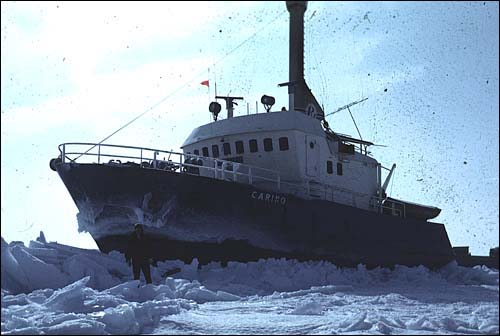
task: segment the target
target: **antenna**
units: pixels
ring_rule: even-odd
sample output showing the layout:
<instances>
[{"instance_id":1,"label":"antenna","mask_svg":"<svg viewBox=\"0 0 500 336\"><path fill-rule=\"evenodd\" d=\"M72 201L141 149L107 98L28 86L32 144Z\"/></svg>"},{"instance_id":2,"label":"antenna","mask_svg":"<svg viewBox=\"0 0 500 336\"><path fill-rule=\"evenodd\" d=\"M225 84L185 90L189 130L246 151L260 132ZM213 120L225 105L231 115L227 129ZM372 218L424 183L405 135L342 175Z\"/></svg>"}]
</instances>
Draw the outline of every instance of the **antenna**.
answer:
<instances>
[{"instance_id":1,"label":"antenna","mask_svg":"<svg viewBox=\"0 0 500 336\"><path fill-rule=\"evenodd\" d=\"M361 135L358 127L352 114L350 110L350 106L351 107L364 101L368 99L369 98L363 98L363 99L351 103L339 108L335 111L328 114L326 116L332 115L346 109L348 110L355 126L359 136L362 141L362 137Z\"/></svg>"},{"instance_id":2,"label":"antenna","mask_svg":"<svg viewBox=\"0 0 500 336\"><path fill-rule=\"evenodd\" d=\"M332 115L341 111L348 108L360 103L368 99L368 97L366 98L364 98L358 101L353 102L344 106L339 108L335 111L327 114L326 116Z\"/></svg>"}]
</instances>

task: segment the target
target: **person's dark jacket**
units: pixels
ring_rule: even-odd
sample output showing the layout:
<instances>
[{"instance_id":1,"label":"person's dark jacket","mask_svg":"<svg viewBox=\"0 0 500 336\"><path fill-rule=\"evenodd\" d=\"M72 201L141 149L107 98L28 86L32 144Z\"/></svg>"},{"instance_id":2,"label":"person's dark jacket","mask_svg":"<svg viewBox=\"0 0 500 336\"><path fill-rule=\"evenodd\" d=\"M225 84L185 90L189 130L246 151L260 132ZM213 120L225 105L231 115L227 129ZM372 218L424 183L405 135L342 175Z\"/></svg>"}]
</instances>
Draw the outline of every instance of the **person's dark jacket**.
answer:
<instances>
[{"instance_id":1,"label":"person's dark jacket","mask_svg":"<svg viewBox=\"0 0 500 336\"><path fill-rule=\"evenodd\" d=\"M147 236L143 233L140 240L135 232L130 235L125 256L127 262L131 261L134 263L142 263L148 261L151 257L151 253L150 248L151 246L150 241Z\"/></svg>"}]
</instances>

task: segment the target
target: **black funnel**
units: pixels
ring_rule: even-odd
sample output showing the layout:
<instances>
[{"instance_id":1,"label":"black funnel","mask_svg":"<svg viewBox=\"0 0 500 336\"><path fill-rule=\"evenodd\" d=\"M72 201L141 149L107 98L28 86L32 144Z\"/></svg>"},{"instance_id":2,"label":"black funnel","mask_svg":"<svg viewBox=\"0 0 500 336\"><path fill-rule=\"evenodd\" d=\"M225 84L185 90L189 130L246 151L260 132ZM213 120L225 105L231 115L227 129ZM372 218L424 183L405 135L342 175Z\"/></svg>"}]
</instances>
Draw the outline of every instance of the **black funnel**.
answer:
<instances>
[{"instance_id":1,"label":"black funnel","mask_svg":"<svg viewBox=\"0 0 500 336\"><path fill-rule=\"evenodd\" d=\"M307 8L307 1L286 1L287 10L290 12L289 45L289 82L284 84L280 84L280 86L288 85L289 101L289 109L299 111L320 120L324 120L324 112L310 90L305 81L304 76L304 14Z\"/></svg>"},{"instance_id":2,"label":"black funnel","mask_svg":"<svg viewBox=\"0 0 500 336\"><path fill-rule=\"evenodd\" d=\"M290 15L289 38L289 82L301 81L304 80L304 14L307 8L307 1L286 1L287 10L289 11Z\"/></svg>"}]
</instances>

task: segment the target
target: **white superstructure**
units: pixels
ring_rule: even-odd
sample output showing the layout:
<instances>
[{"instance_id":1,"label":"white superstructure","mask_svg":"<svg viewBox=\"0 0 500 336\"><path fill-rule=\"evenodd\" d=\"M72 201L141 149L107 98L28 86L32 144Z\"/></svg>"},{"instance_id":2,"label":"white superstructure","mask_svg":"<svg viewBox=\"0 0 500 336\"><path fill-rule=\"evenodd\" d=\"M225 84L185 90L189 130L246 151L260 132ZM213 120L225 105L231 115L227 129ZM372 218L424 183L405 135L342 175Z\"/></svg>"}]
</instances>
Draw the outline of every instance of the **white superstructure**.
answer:
<instances>
[{"instance_id":1,"label":"white superstructure","mask_svg":"<svg viewBox=\"0 0 500 336\"><path fill-rule=\"evenodd\" d=\"M242 116L217 121L195 128L182 146L184 154L191 154L236 162L280 172L281 182L305 186L307 190L306 196L335 201L363 208L370 208L370 198L377 197L381 186L380 179L380 164L367 154L366 147L371 143L363 141L356 146L350 142L358 140L339 135L324 129L318 119L301 112L291 111L282 111Z\"/></svg>"}]
</instances>

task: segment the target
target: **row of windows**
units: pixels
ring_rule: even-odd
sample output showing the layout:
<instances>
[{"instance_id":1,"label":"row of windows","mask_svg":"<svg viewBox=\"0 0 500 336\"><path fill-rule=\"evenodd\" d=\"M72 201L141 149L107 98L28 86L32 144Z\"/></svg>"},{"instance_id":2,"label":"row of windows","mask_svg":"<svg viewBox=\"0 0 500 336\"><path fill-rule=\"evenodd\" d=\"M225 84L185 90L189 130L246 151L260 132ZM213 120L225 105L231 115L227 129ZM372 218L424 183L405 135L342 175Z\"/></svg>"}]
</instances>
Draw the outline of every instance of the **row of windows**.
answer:
<instances>
[{"instance_id":1,"label":"row of windows","mask_svg":"<svg viewBox=\"0 0 500 336\"><path fill-rule=\"evenodd\" d=\"M327 161L327 173L329 174L333 174L333 162L328 160ZM338 162L337 165L337 175L343 175L343 170L342 163Z\"/></svg>"},{"instance_id":2,"label":"row of windows","mask_svg":"<svg viewBox=\"0 0 500 336\"><path fill-rule=\"evenodd\" d=\"M285 151L289 150L288 137L281 137L278 139L279 149L281 151ZM272 138L264 138L263 143L264 151L267 152L273 151L273 143ZM256 139L251 139L248 143L248 148L251 153L258 152L258 143ZM245 150L243 141L236 141L235 146L236 154L243 154ZM222 151L225 156L231 155L231 148L230 143L225 142L222 146ZM219 146L215 143L211 148L213 157L216 158L220 156L219 150ZM209 147L202 147L202 156L209 157ZM196 155L200 155L199 150L195 148L194 153Z\"/></svg>"},{"instance_id":3,"label":"row of windows","mask_svg":"<svg viewBox=\"0 0 500 336\"><path fill-rule=\"evenodd\" d=\"M288 137L281 137L278 139L279 147L280 151L285 151L289 150ZM272 138L264 138L263 141L264 151L269 152L273 150L273 145ZM258 152L258 143L256 139L251 139L248 143L250 152L253 153ZM236 141L235 146L236 154L244 154L244 141ZM224 155L231 155L231 148L230 143L223 143L222 148ZM215 144L212 147L212 156L215 158L219 157L219 146ZM333 174L333 162L327 159L327 174ZM338 162L337 165L337 175L343 175L343 170L342 163ZM202 156L209 157L209 147L202 147ZM194 155L200 155L198 148L194 150Z\"/></svg>"}]
</instances>

